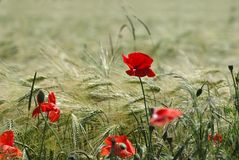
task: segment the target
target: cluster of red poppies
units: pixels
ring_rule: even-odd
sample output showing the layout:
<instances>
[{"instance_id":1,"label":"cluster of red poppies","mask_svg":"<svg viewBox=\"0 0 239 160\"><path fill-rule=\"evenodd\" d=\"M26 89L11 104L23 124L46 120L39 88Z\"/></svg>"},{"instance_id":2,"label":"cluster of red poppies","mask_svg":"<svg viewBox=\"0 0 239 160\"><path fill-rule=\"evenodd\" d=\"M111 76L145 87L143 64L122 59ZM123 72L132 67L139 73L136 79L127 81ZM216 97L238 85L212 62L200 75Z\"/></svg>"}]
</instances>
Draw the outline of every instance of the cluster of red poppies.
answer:
<instances>
[{"instance_id":1,"label":"cluster of red poppies","mask_svg":"<svg viewBox=\"0 0 239 160\"><path fill-rule=\"evenodd\" d=\"M18 148L14 146L14 132L10 130L9 130L7 131L6 131L0 135L0 159L3 160L12 159L10 158L18 157L18 158L22 157L22 153Z\"/></svg>"},{"instance_id":2,"label":"cluster of red poppies","mask_svg":"<svg viewBox=\"0 0 239 160\"><path fill-rule=\"evenodd\" d=\"M212 141L216 144L222 143L222 135L218 133L217 132L214 136L211 134L208 135L208 141Z\"/></svg>"},{"instance_id":3,"label":"cluster of red poppies","mask_svg":"<svg viewBox=\"0 0 239 160\"><path fill-rule=\"evenodd\" d=\"M55 122L59 120L60 116L60 110L58 106L57 108L56 101L55 93L54 92L50 92L48 95L48 102L44 102L44 93L41 91L39 91L37 98L38 105L34 110L32 114L33 117L35 117L39 116L40 113L43 112L47 113L47 117L49 118L50 122Z\"/></svg>"},{"instance_id":4,"label":"cluster of red poppies","mask_svg":"<svg viewBox=\"0 0 239 160\"><path fill-rule=\"evenodd\" d=\"M129 54L127 55L129 56L122 55L123 59L123 61L129 68L130 69L125 72L130 76L143 77L147 76L148 77L154 77L156 76L155 72L151 69L151 65L153 61L151 57L146 54L138 52L134 52ZM112 154L121 158L127 158L131 157L136 154L136 150L133 146L132 144L125 135L117 136L119 135L111 135L105 139L105 146L102 147L101 151L101 155L104 156L109 156ZM166 124L183 115L184 114L180 111L176 109L168 108L154 108L150 120L150 125L155 126L163 126Z\"/></svg>"},{"instance_id":5,"label":"cluster of red poppies","mask_svg":"<svg viewBox=\"0 0 239 160\"><path fill-rule=\"evenodd\" d=\"M50 121L51 122L55 122L59 120L60 116L60 110L56 105L56 99L55 94L54 92L50 92L48 96L48 102L44 102L44 93L41 91L39 91L37 98L38 105L34 110L32 114L33 117L35 117L39 116L40 113L46 113L48 118ZM1 134L0 139L0 159L2 160L14 158L18 158L22 157L22 153L18 148L13 145L14 143L14 132L10 130L8 130Z\"/></svg>"},{"instance_id":6,"label":"cluster of red poppies","mask_svg":"<svg viewBox=\"0 0 239 160\"><path fill-rule=\"evenodd\" d=\"M113 155L122 158L129 158L136 154L136 150L132 144L125 135L110 135L104 140L105 144L101 149L101 154L104 158ZM130 68L125 72L130 76L143 77L147 76L149 77L153 77L157 74L151 69L151 65L153 61L151 57L143 53L138 52L129 53L128 56L123 55L123 61ZM59 120L60 116L60 109L57 107L55 93L51 91L48 95L48 100L49 101L45 102L44 97L44 93L41 91L38 92L37 100L38 106L34 110L32 114L33 117L37 117L40 114L46 113L47 117L50 122L55 122ZM149 125L161 127L179 117L183 115L183 113L177 109L168 108L164 107L165 108L152 108L153 112L150 116ZM0 137L0 159L7 159L15 157L22 157L22 152L18 148L14 146L14 135L13 131L5 131ZM222 136L219 134L214 135L216 136L209 135L208 138L209 141L213 140L215 142L222 142Z\"/></svg>"},{"instance_id":7,"label":"cluster of red poppies","mask_svg":"<svg viewBox=\"0 0 239 160\"><path fill-rule=\"evenodd\" d=\"M111 153L115 155L116 156L123 158L128 158L136 154L136 150L133 146L131 142L128 140L127 136L123 135L119 136L111 135L112 136L108 136L104 141L106 145L101 148L101 155L104 156L109 156Z\"/></svg>"}]
</instances>

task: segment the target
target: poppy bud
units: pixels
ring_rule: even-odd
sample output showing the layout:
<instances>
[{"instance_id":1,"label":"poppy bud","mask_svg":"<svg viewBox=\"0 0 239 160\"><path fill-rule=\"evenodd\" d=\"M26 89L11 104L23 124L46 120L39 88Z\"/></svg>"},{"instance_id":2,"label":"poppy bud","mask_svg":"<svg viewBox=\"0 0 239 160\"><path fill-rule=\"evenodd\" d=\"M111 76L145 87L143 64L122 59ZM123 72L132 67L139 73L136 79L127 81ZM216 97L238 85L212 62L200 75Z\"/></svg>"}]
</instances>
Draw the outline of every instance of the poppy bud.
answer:
<instances>
[{"instance_id":1,"label":"poppy bud","mask_svg":"<svg viewBox=\"0 0 239 160\"><path fill-rule=\"evenodd\" d=\"M40 104L44 102L45 96L44 94L40 89L37 95L37 100L38 104Z\"/></svg>"},{"instance_id":2,"label":"poppy bud","mask_svg":"<svg viewBox=\"0 0 239 160\"><path fill-rule=\"evenodd\" d=\"M121 149L124 150L128 147L123 143L121 143L119 144Z\"/></svg>"},{"instance_id":3,"label":"poppy bud","mask_svg":"<svg viewBox=\"0 0 239 160\"><path fill-rule=\"evenodd\" d=\"M201 87L201 88L197 90L196 95L198 97L201 95L203 90L202 90L205 84L205 82Z\"/></svg>"},{"instance_id":4,"label":"poppy bud","mask_svg":"<svg viewBox=\"0 0 239 160\"><path fill-rule=\"evenodd\" d=\"M149 110L149 114L151 118L152 117L154 110L154 108L150 108Z\"/></svg>"},{"instance_id":5,"label":"poppy bud","mask_svg":"<svg viewBox=\"0 0 239 160\"><path fill-rule=\"evenodd\" d=\"M233 65L228 65L229 70L232 72L233 70Z\"/></svg>"},{"instance_id":6,"label":"poppy bud","mask_svg":"<svg viewBox=\"0 0 239 160\"><path fill-rule=\"evenodd\" d=\"M202 93L202 88L201 88L197 90L196 95L198 98Z\"/></svg>"},{"instance_id":7,"label":"poppy bud","mask_svg":"<svg viewBox=\"0 0 239 160\"><path fill-rule=\"evenodd\" d=\"M140 160L140 158L139 154L135 154L134 156L134 160Z\"/></svg>"}]
</instances>

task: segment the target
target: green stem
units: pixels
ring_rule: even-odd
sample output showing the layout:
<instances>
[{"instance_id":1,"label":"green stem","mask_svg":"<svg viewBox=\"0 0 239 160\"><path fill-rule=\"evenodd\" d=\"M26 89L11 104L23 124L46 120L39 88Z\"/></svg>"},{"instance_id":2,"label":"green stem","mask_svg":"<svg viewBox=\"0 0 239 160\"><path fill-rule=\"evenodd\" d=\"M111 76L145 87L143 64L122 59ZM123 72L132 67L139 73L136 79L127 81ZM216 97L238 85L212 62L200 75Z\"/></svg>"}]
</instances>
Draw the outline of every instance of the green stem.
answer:
<instances>
[{"instance_id":1,"label":"green stem","mask_svg":"<svg viewBox=\"0 0 239 160\"><path fill-rule=\"evenodd\" d=\"M42 116L47 125L51 131L54 135L61 150L62 152L63 150L63 149L61 145L60 140L57 134L52 128L49 124L49 123L45 117L44 117L42 113Z\"/></svg>"},{"instance_id":2,"label":"green stem","mask_svg":"<svg viewBox=\"0 0 239 160\"><path fill-rule=\"evenodd\" d=\"M234 87L236 90L237 86L235 80L235 78L233 72L234 71L230 71L232 78Z\"/></svg>"},{"instance_id":3,"label":"green stem","mask_svg":"<svg viewBox=\"0 0 239 160\"><path fill-rule=\"evenodd\" d=\"M34 77L32 83L31 89L30 92L28 104L28 113L26 125L25 127L24 138L23 143L24 141L23 145L25 146L26 141L27 131L29 123L29 112L31 107L32 97L34 89L35 82L36 80L37 72L35 72Z\"/></svg>"},{"instance_id":4,"label":"green stem","mask_svg":"<svg viewBox=\"0 0 239 160\"><path fill-rule=\"evenodd\" d=\"M235 101L235 105L239 115L239 101L238 88L237 84L236 84L234 75L232 70L230 70L230 71L232 78L235 91L235 98L236 96Z\"/></svg>"},{"instance_id":5,"label":"green stem","mask_svg":"<svg viewBox=\"0 0 239 160\"><path fill-rule=\"evenodd\" d=\"M146 148L148 148L148 142L147 131L144 129L142 117L140 115L140 119L142 131L141 133L143 134L145 142Z\"/></svg>"},{"instance_id":6,"label":"green stem","mask_svg":"<svg viewBox=\"0 0 239 160\"><path fill-rule=\"evenodd\" d=\"M42 137L40 150L39 155L39 160L41 160L41 158L43 147L44 142L45 138L46 133L45 135L47 127L47 122L45 121L43 133ZM43 116L43 115L42 114L42 116Z\"/></svg>"},{"instance_id":7,"label":"green stem","mask_svg":"<svg viewBox=\"0 0 239 160\"><path fill-rule=\"evenodd\" d=\"M149 153L151 153L147 155L149 155L149 160L151 159L151 154L153 154L152 151L153 153L152 139L152 132L154 131L149 129ZM150 127L150 126L149 125L149 127Z\"/></svg>"},{"instance_id":8,"label":"green stem","mask_svg":"<svg viewBox=\"0 0 239 160\"><path fill-rule=\"evenodd\" d=\"M149 121L148 110L149 112L146 102L146 98L143 85L141 78L139 77L140 82L143 96L145 111L147 124L149 127L150 123L149 125Z\"/></svg>"},{"instance_id":9,"label":"green stem","mask_svg":"<svg viewBox=\"0 0 239 160\"><path fill-rule=\"evenodd\" d=\"M139 78L140 82L143 96L145 109L146 119L148 127L148 140L149 138L148 151L147 156L149 160L151 159L150 157L151 149L152 143L151 145L152 139L152 132L150 128L149 117L148 112L149 114L149 108L147 106L146 102L146 98L144 90L143 83L140 77Z\"/></svg>"},{"instance_id":10,"label":"green stem","mask_svg":"<svg viewBox=\"0 0 239 160\"><path fill-rule=\"evenodd\" d=\"M138 119L137 120L137 116L135 114L133 110L131 110L134 117L138 125L138 130L141 131L139 132L143 134L143 137L145 141L146 147L148 146L147 142L147 138L145 134L143 133L145 133L143 125L142 124L144 123L140 123ZM141 122L142 120L141 119L143 118L140 117Z\"/></svg>"},{"instance_id":11,"label":"green stem","mask_svg":"<svg viewBox=\"0 0 239 160\"><path fill-rule=\"evenodd\" d=\"M14 143L22 146L25 148L29 149L30 150L36 155L37 154L32 148L27 145L26 145L23 143L15 140Z\"/></svg>"},{"instance_id":12,"label":"green stem","mask_svg":"<svg viewBox=\"0 0 239 160\"><path fill-rule=\"evenodd\" d=\"M115 142L111 142L112 144L112 146L110 152L109 159L111 160L115 160L116 158L114 154L114 148Z\"/></svg>"}]
</instances>

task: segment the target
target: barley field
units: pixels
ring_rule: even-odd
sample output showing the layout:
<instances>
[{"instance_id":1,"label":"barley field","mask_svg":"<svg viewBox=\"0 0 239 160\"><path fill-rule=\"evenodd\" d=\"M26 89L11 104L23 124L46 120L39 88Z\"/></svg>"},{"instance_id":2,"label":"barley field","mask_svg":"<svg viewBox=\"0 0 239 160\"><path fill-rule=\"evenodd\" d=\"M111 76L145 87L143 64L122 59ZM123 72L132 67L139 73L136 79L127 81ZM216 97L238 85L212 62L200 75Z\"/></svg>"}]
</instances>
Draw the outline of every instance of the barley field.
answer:
<instances>
[{"instance_id":1,"label":"barley field","mask_svg":"<svg viewBox=\"0 0 239 160\"><path fill-rule=\"evenodd\" d=\"M82 160L86 159L99 160L140 159L145 160L239 160L239 0L233 0L147 0L37 0L0 0L0 135L0 159L49 160L61 159L76 160ZM154 59L150 67L156 76L130 76L125 72L131 66L121 56L136 52L144 53ZM166 109L168 113L172 109L176 109L172 122L171 115L167 123L161 125L152 122L156 110L161 108ZM54 103L53 115L60 114L60 118L56 117L51 118L51 112L44 108L39 109L36 117L32 116L36 108L45 102L50 104ZM5 131L14 131L14 144L5 144ZM117 136L126 135L129 140L125 142L117 142ZM17 152L4 149L4 145L18 148ZM111 146L106 155L102 152L107 145ZM109 143L105 142L108 137L112 138ZM50 97L53 91L57 98Z\"/></svg>"}]
</instances>

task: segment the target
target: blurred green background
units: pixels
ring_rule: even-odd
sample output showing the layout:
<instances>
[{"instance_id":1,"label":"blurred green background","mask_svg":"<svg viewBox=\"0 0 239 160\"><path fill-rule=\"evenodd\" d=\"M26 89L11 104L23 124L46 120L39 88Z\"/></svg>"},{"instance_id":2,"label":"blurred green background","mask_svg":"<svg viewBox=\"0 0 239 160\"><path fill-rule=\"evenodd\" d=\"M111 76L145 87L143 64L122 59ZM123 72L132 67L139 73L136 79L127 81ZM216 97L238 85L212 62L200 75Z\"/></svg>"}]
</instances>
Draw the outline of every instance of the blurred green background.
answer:
<instances>
[{"instance_id":1,"label":"blurred green background","mask_svg":"<svg viewBox=\"0 0 239 160\"><path fill-rule=\"evenodd\" d=\"M160 55L171 61L179 56L199 56L198 60L193 59L196 63L200 64L205 62L205 65L223 65L229 63L239 63L235 58L238 54L239 30L239 2L236 0L204 0L200 1L194 0L174 0L170 1L164 0L152 0L148 1L140 0L134 0L124 1L117 0L113 1L109 0L90 0L86 1L80 0L42 0L38 1L30 0L2 0L0 4L0 44L1 48L0 53L1 59L6 60L13 59L22 62L27 58L34 58L39 51L40 45L52 42L64 49L67 54L80 54L84 44L88 45L94 49L98 46L99 41L106 41L110 33L114 38L121 25L128 23L124 15L134 15L138 17L147 25L151 32L154 44L161 43L156 53ZM146 46L149 42L146 34L143 28L136 23L136 35L140 44L137 50L144 51ZM128 44L127 51L131 51L130 44ZM166 52L164 47L169 47L170 51Z\"/></svg>"},{"instance_id":2,"label":"blurred green background","mask_svg":"<svg viewBox=\"0 0 239 160\"><path fill-rule=\"evenodd\" d=\"M29 91L33 74L36 70L40 78L39 88L47 87L54 90L54 86L57 86L60 94L67 93L67 95L61 95L61 100L68 99L63 105L70 104L71 98L80 99L78 103L89 103L89 99L84 97L86 91L79 86L85 79L100 75L93 69L102 67L102 57L98 55L102 52L102 48L110 50L109 35L112 39L113 47L117 48L116 45L120 28L125 24L130 28L123 30L121 39L119 43L121 47L114 64L110 66L113 74L109 79L116 84L118 93L122 89L134 91L134 87L130 88L122 87L122 79L127 77L124 72L126 69L120 57L121 53L126 54L135 50L145 52L153 56L155 61L153 67L159 75L174 72L190 80L210 80L215 78L215 75L208 75L208 72L223 72L219 74L224 77L224 73L228 73L227 66L229 64L239 65L239 0L233 0L152 0L147 1L141 0L68 0L1 0L0 5L0 85L1 90L0 97L0 103L12 108L12 101L16 101L18 106L19 98ZM161 86L163 90L172 90L174 85L171 82ZM134 41L132 35L132 26L126 16L130 18L135 30L136 40ZM147 27L142 25L138 20L139 18ZM147 28L150 30L151 35L147 35Z\"/></svg>"}]
</instances>

